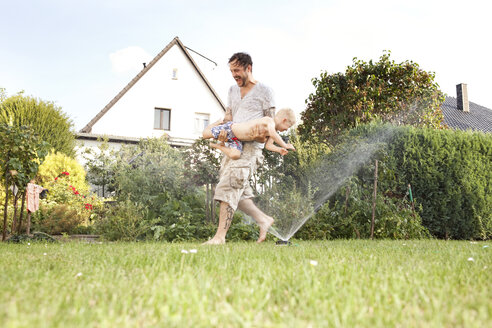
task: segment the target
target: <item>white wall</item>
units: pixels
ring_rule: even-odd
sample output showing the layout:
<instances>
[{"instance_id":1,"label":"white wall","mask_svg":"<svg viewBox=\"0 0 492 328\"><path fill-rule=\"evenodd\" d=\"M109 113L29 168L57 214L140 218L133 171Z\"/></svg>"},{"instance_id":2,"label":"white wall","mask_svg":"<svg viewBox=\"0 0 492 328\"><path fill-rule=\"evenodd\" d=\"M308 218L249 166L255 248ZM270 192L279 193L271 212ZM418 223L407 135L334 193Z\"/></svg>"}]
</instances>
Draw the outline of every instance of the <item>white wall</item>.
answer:
<instances>
[{"instance_id":1,"label":"white wall","mask_svg":"<svg viewBox=\"0 0 492 328\"><path fill-rule=\"evenodd\" d=\"M175 44L138 82L101 117L99 121L94 124L92 130L92 134L98 134L133 137L157 137L165 133L174 138L197 139L201 134L195 132L194 123L195 113L210 113L210 122L216 121L224 116L224 111L214 96L179 46ZM154 130L154 111L155 107L171 109L171 131ZM177 67L177 80L173 79L173 71Z\"/></svg>"}]
</instances>

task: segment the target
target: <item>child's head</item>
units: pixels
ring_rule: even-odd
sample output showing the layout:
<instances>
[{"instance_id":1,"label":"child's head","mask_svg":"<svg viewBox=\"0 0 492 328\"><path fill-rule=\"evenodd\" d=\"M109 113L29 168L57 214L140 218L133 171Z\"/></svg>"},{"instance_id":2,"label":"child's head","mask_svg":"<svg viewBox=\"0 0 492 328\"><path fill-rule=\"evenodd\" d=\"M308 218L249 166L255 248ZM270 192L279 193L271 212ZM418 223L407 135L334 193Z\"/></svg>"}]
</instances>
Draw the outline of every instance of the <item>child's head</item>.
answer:
<instances>
[{"instance_id":1,"label":"child's head","mask_svg":"<svg viewBox=\"0 0 492 328\"><path fill-rule=\"evenodd\" d=\"M285 131L295 124L296 120L294 111L289 108L285 108L280 110L276 113L274 118L276 130L281 132Z\"/></svg>"}]
</instances>

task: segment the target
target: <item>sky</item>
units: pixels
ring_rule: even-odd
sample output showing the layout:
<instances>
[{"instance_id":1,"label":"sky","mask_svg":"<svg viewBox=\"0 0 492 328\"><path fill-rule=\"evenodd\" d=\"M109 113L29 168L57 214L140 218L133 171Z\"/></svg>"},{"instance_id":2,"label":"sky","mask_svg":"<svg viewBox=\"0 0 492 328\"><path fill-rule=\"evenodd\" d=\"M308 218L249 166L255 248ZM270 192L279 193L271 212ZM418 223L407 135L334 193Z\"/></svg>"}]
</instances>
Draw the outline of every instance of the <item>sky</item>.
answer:
<instances>
[{"instance_id":1,"label":"sky","mask_svg":"<svg viewBox=\"0 0 492 328\"><path fill-rule=\"evenodd\" d=\"M8 96L20 92L47 101L52 101L70 117L77 131L84 127L142 68L142 62L150 62L176 35L188 47L207 57L218 65L191 53L225 104L228 87L234 83L227 64L228 59L234 52L245 51L253 57L253 77L274 89L277 108L291 107L299 114L305 109L305 100L314 90L311 80L325 71L331 74L345 71L355 57L367 61L376 60L387 50L391 51L391 58L399 63L408 60L415 62L425 71L434 72L441 91L456 98L456 84L467 83L470 101L492 109L492 52L490 14L492 6L487 1L423 0L406 1L392 0L294 0L217 1L213 0L26 0L22 1L0 0L0 88L5 88Z\"/></svg>"}]
</instances>

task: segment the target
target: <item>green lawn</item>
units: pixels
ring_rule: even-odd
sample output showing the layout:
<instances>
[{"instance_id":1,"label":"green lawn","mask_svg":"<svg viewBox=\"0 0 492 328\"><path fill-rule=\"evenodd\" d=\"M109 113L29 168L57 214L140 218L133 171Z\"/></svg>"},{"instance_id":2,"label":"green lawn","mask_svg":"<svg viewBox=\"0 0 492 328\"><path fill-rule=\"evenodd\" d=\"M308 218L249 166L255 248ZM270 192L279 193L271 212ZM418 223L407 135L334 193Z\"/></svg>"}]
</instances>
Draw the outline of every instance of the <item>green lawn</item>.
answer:
<instances>
[{"instance_id":1,"label":"green lawn","mask_svg":"<svg viewBox=\"0 0 492 328\"><path fill-rule=\"evenodd\" d=\"M445 241L374 241L337 241L298 242L292 246L275 246L271 241L258 245L251 243L230 243L224 246L201 246L197 244L137 243L114 243L92 244L74 242L55 244L0 244L1 269L0 322L1 327L287 327L492 327L492 246L491 242ZM196 253L181 253L196 248Z\"/></svg>"}]
</instances>

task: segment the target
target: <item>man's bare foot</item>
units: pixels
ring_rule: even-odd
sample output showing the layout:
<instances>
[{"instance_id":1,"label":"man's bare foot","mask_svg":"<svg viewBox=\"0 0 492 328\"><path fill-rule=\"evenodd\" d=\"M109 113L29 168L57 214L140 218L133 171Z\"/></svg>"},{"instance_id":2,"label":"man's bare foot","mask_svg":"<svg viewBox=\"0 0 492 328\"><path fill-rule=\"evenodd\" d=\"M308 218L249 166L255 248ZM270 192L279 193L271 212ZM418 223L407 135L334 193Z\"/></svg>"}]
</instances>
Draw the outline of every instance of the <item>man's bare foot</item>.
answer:
<instances>
[{"instance_id":1,"label":"man's bare foot","mask_svg":"<svg viewBox=\"0 0 492 328\"><path fill-rule=\"evenodd\" d=\"M225 239L222 239L214 237L206 242L205 242L201 245L220 245L225 244Z\"/></svg>"},{"instance_id":2,"label":"man's bare foot","mask_svg":"<svg viewBox=\"0 0 492 328\"><path fill-rule=\"evenodd\" d=\"M262 242L266 239L267 233L269 229L273 224L274 223L274 219L272 217L266 216L263 222L258 222L258 223L260 230L259 237L257 241L257 243L261 243Z\"/></svg>"}]
</instances>

